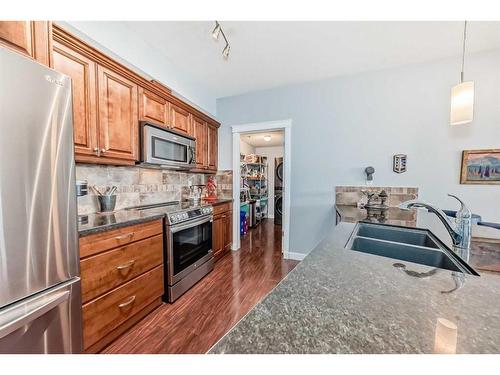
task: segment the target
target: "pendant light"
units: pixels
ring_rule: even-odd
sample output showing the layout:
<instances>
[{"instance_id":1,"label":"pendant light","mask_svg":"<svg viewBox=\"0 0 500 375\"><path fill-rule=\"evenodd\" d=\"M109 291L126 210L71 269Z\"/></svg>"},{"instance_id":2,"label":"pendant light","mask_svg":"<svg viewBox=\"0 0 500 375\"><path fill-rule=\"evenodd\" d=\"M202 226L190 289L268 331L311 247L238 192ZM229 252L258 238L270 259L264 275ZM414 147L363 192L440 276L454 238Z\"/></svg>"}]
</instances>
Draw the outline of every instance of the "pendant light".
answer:
<instances>
[{"instance_id":1,"label":"pendant light","mask_svg":"<svg viewBox=\"0 0 500 375\"><path fill-rule=\"evenodd\" d=\"M451 125L457 125L469 123L473 121L474 93L474 81L468 81L464 82L464 65L466 48L467 20L464 23L463 43L462 56L462 62L460 80L460 84L454 86L451 90L451 99L450 122Z\"/></svg>"}]
</instances>

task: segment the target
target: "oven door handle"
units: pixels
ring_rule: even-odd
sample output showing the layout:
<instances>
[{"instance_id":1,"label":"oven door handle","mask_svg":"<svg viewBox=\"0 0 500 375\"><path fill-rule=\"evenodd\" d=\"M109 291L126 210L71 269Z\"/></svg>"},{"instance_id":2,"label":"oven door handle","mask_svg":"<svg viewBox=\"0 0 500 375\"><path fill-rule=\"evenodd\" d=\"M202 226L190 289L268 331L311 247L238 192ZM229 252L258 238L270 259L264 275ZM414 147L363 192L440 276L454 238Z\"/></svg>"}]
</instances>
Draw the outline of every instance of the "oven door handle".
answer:
<instances>
[{"instance_id":1,"label":"oven door handle","mask_svg":"<svg viewBox=\"0 0 500 375\"><path fill-rule=\"evenodd\" d=\"M194 221L190 221L183 223L175 224L170 227L170 231L171 233L175 233L180 231L186 229L202 224L209 222L213 222L213 216L208 216Z\"/></svg>"}]
</instances>

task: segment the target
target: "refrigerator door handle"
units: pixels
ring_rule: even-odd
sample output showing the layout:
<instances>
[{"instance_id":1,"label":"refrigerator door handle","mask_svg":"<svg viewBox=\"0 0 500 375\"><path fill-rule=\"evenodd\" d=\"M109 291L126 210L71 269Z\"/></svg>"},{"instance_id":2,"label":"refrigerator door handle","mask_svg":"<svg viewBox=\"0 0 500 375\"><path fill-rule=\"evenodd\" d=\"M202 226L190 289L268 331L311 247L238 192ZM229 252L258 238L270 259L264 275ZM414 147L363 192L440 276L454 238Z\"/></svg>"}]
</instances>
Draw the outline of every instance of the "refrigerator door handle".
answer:
<instances>
[{"instance_id":1,"label":"refrigerator door handle","mask_svg":"<svg viewBox=\"0 0 500 375\"><path fill-rule=\"evenodd\" d=\"M22 308L19 310L23 310L19 313L19 316L12 319L8 322L0 327L0 339L6 336L29 323L35 320L69 299L70 295L70 291L63 291L56 294L48 301L40 305L35 306L31 309Z\"/></svg>"}]
</instances>

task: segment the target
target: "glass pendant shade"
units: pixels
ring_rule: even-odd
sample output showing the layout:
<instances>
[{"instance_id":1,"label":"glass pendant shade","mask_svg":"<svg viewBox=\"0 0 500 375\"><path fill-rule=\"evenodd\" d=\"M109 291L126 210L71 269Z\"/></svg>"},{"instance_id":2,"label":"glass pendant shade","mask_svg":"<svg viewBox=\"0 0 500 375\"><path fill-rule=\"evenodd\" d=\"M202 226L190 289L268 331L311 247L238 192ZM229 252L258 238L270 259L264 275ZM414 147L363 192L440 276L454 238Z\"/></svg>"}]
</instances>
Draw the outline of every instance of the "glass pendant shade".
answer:
<instances>
[{"instance_id":1,"label":"glass pendant shade","mask_svg":"<svg viewBox=\"0 0 500 375\"><path fill-rule=\"evenodd\" d=\"M466 81L468 82L463 82L451 88L451 100L450 123L452 125L457 125L464 124L472 122L473 118L474 98L474 81Z\"/></svg>"}]
</instances>

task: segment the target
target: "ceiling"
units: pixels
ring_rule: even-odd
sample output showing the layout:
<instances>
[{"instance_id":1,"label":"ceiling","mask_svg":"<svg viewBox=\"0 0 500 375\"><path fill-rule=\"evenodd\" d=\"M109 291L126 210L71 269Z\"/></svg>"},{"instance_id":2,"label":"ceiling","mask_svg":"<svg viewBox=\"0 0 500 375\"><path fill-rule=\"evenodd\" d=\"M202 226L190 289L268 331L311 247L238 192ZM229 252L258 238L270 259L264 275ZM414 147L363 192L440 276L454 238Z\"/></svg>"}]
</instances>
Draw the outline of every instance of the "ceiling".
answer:
<instances>
[{"instance_id":1,"label":"ceiling","mask_svg":"<svg viewBox=\"0 0 500 375\"><path fill-rule=\"evenodd\" d=\"M241 134L241 140L250 145L254 147L265 147L284 146L284 131L274 131L272 132L268 132L245 134ZM271 141L265 141L263 137L267 135L271 136Z\"/></svg>"},{"instance_id":2,"label":"ceiling","mask_svg":"<svg viewBox=\"0 0 500 375\"><path fill-rule=\"evenodd\" d=\"M217 97L222 97L291 84L396 67L405 65L457 56L457 67L460 63L463 22L453 21L440 22L430 21L417 22L389 21L317 21L313 22L287 21L219 21L232 46L229 59L225 60L221 54L225 44L221 37L217 42L211 37L214 21L127 21L121 23L176 65L188 72L194 80L203 84ZM469 23L468 36L468 53L500 48L500 22L489 22L475 21ZM104 22L106 26L113 27L113 22Z\"/></svg>"}]
</instances>

